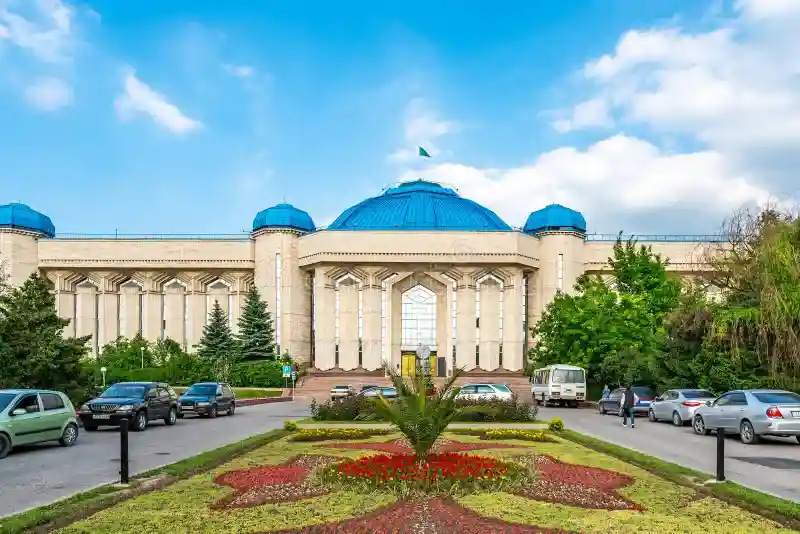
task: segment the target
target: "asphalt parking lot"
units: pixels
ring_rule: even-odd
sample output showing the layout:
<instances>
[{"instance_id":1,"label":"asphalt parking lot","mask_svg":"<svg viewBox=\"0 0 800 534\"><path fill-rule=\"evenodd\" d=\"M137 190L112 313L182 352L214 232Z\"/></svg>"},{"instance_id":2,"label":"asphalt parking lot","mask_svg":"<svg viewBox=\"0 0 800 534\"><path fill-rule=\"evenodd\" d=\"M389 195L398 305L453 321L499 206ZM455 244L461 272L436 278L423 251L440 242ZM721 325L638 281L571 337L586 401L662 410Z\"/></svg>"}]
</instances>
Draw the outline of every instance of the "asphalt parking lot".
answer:
<instances>
[{"instance_id":1,"label":"asphalt parking lot","mask_svg":"<svg viewBox=\"0 0 800 534\"><path fill-rule=\"evenodd\" d=\"M696 436L690 427L678 428L669 423L650 423L645 416L637 417L635 429L622 427L620 418L614 415L600 415L594 409L540 408L538 418L544 420L559 416L564 422L566 427L640 452L707 473L711 479L716 468L716 439L714 435L708 436ZM757 445L743 445L735 435L726 440L726 476L729 480L800 503L800 445L795 439L767 438Z\"/></svg>"},{"instance_id":2,"label":"asphalt parking lot","mask_svg":"<svg viewBox=\"0 0 800 534\"><path fill-rule=\"evenodd\" d=\"M120 442L118 429L108 428L93 433L81 431L78 443L70 448L63 448L57 444L45 444L13 451L7 458L0 460L0 517L37 507L94 487L119 480L119 466ZM308 417L308 403L299 400L292 402L286 402L238 408L234 417L221 416L215 419L187 417L170 428L156 421L142 433L130 432L130 471L131 475L178 461L205 451L280 427L287 418Z\"/></svg>"}]
</instances>

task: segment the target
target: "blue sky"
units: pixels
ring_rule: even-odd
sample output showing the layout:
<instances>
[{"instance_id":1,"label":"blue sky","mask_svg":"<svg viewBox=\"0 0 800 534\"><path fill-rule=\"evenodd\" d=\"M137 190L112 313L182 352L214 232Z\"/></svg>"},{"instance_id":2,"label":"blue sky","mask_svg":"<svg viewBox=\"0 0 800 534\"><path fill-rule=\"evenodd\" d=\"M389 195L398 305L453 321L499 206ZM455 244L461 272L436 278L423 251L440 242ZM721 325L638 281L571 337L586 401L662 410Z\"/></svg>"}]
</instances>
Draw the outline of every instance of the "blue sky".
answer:
<instances>
[{"instance_id":1,"label":"blue sky","mask_svg":"<svg viewBox=\"0 0 800 534\"><path fill-rule=\"evenodd\" d=\"M0 0L0 202L21 201L51 216L59 233L234 233L248 228L257 211L285 200L309 212L318 224L328 223L344 209L399 179L421 176L456 185L462 193L493 208L512 225L521 225L527 213L551 202L562 202L586 213L591 232L702 233L714 230L723 216L742 204L795 194L781 176L797 144L788 133L754 146L722 134L734 114L760 124L784 111L732 101L712 117L708 112L721 98L687 111L678 87L706 80L709 90L750 83L747 73L723 69L741 55L741 47L767 55L771 41L753 7L767 0L718 1L682 0L587 0L388 2L363 1L221 2L214 0L91 0L82 3L52 0ZM788 95L787 108L797 96L797 72L774 60L769 89ZM419 161L410 154L421 143L436 156L430 161ZM787 18L785 13L767 13L768 22Z\"/></svg>"}]
</instances>

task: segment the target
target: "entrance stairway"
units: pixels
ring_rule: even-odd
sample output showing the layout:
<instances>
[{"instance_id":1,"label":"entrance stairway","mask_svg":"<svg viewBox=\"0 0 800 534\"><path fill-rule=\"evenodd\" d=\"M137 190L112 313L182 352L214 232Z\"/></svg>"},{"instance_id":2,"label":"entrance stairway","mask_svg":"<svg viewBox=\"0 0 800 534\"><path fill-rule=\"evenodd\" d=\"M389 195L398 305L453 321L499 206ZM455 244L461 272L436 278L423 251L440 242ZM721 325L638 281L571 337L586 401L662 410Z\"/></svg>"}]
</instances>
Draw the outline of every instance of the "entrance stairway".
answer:
<instances>
[{"instance_id":1,"label":"entrance stairway","mask_svg":"<svg viewBox=\"0 0 800 534\"><path fill-rule=\"evenodd\" d=\"M311 375L306 376L303 382L295 392L295 397L308 400L314 399L318 402L324 402L330 399L330 390L337 385L351 385L359 392L364 385L391 386L391 380L382 376L367 376L343 372L339 374ZM462 385L468 383L490 383L505 384L523 400L530 400L530 384L527 377L519 373L513 373L505 372L501 374L493 374L485 371L485 374L471 374L457 378L456 385ZM445 381L440 378L434 378L435 383L439 386Z\"/></svg>"}]
</instances>

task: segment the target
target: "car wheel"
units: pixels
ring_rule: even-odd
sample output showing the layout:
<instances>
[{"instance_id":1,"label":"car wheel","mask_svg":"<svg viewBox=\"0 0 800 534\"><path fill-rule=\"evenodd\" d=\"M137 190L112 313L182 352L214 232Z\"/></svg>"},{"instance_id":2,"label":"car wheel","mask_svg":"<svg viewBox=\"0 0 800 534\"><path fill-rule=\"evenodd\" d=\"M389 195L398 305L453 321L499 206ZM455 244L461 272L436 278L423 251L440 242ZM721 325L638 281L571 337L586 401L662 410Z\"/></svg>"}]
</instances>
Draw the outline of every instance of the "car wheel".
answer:
<instances>
[{"instance_id":1,"label":"car wheel","mask_svg":"<svg viewBox=\"0 0 800 534\"><path fill-rule=\"evenodd\" d=\"M757 444L759 441L759 436L756 434L752 425L749 421L742 421L740 428L740 439L743 444Z\"/></svg>"},{"instance_id":2,"label":"car wheel","mask_svg":"<svg viewBox=\"0 0 800 534\"><path fill-rule=\"evenodd\" d=\"M653 410L649 408L648 413L648 420L651 422L657 422L657 419Z\"/></svg>"},{"instance_id":3,"label":"car wheel","mask_svg":"<svg viewBox=\"0 0 800 534\"><path fill-rule=\"evenodd\" d=\"M227 413L228 416L233 416L235 413L236 406L235 403L231 403Z\"/></svg>"},{"instance_id":4,"label":"car wheel","mask_svg":"<svg viewBox=\"0 0 800 534\"><path fill-rule=\"evenodd\" d=\"M606 415L607 411L604 404L602 402L598 402L598 412L602 415Z\"/></svg>"},{"instance_id":5,"label":"car wheel","mask_svg":"<svg viewBox=\"0 0 800 534\"><path fill-rule=\"evenodd\" d=\"M182 413L178 413L177 416L178 419L182 419L184 418L184 414Z\"/></svg>"},{"instance_id":6,"label":"car wheel","mask_svg":"<svg viewBox=\"0 0 800 534\"><path fill-rule=\"evenodd\" d=\"M165 424L168 426L172 426L176 424L178 416L176 408L172 407L169 411L167 416L164 420Z\"/></svg>"},{"instance_id":7,"label":"car wheel","mask_svg":"<svg viewBox=\"0 0 800 534\"><path fill-rule=\"evenodd\" d=\"M11 452L12 446L10 439L7 435L0 433L0 459L4 458Z\"/></svg>"},{"instance_id":8,"label":"car wheel","mask_svg":"<svg viewBox=\"0 0 800 534\"><path fill-rule=\"evenodd\" d=\"M796 436L795 436L797 441L798 441L799 444L800 442L800 435Z\"/></svg>"},{"instance_id":9,"label":"car wheel","mask_svg":"<svg viewBox=\"0 0 800 534\"><path fill-rule=\"evenodd\" d=\"M65 447L69 447L73 445L77 442L78 436L78 427L74 423L70 423L65 427L59 440L60 445Z\"/></svg>"},{"instance_id":10,"label":"car wheel","mask_svg":"<svg viewBox=\"0 0 800 534\"><path fill-rule=\"evenodd\" d=\"M208 416L210 418L216 418L217 416L217 406L215 405L211 405L210 409L209 407Z\"/></svg>"},{"instance_id":11,"label":"car wheel","mask_svg":"<svg viewBox=\"0 0 800 534\"><path fill-rule=\"evenodd\" d=\"M682 419L680 415L677 411L674 411L672 417L672 421L673 425L677 427L681 427L684 425L684 421Z\"/></svg>"},{"instance_id":12,"label":"car wheel","mask_svg":"<svg viewBox=\"0 0 800 534\"><path fill-rule=\"evenodd\" d=\"M694 417L693 424L693 429L695 434L702 435L709 435L710 431L705 427L704 421L702 417L698 415Z\"/></svg>"},{"instance_id":13,"label":"car wheel","mask_svg":"<svg viewBox=\"0 0 800 534\"><path fill-rule=\"evenodd\" d=\"M145 431L147 424L147 415L145 411L138 411L131 423L131 430L138 432Z\"/></svg>"}]
</instances>

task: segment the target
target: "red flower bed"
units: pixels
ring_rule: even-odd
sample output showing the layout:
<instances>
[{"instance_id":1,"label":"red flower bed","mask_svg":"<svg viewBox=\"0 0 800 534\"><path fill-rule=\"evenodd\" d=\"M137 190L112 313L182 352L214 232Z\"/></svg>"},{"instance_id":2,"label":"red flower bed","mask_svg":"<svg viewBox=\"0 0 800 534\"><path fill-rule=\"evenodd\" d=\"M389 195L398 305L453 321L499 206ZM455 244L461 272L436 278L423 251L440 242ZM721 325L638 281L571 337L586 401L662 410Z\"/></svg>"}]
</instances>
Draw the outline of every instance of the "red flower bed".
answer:
<instances>
[{"instance_id":1,"label":"red flower bed","mask_svg":"<svg viewBox=\"0 0 800 534\"><path fill-rule=\"evenodd\" d=\"M515 493L528 498L545 502L564 504L585 508L615 510L643 510L642 506L634 503L617 493L618 489L633 483L633 478L627 475L598 468L564 463L546 456L521 457L516 460L526 462L538 471L539 477L535 482L518 488Z\"/></svg>"},{"instance_id":2,"label":"red flower bed","mask_svg":"<svg viewBox=\"0 0 800 534\"><path fill-rule=\"evenodd\" d=\"M215 483L231 487L236 491L213 505L214 509L252 507L267 503L288 502L324 494L328 491L321 486L311 484L307 478L313 469L330 464L338 460L330 457L318 456L300 456L283 465L273 466L262 466L225 472L213 478Z\"/></svg>"},{"instance_id":3,"label":"red flower bed","mask_svg":"<svg viewBox=\"0 0 800 534\"><path fill-rule=\"evenodd\" d=\"M424 499L412 501L403 501L359 518L347 520L338 523L318 525L283 531L273 534L415 534L419 533L442 534L572 534L566 531L541 529L536 527L509 523L496 519L481 516L474 512L464 508L449 499Z\"/></svg>"},{"instance_id":4,"label":"red flower bed","mask_svg":"<svg viewBox=\"0 0 800 534\"><path fill-rule=\"evenodd\" d=\"M413 453L413 451L406 441L401 439L397 439L389 442L373 442L343 443L321 444L317 446L322 447L336 449L355 449L370 450L393 454L403 455ZM434 452L440 454L456 452L463 452L480 450L501 449L526 448L526 447L518 445L498 443L470 443L447 440L440 440L434 447Z\"/></svg>"},{"instance_id":5,"label":"red flower bed","mask_svg":"<svg viewBox=\"0 0 800 534\"><path fill-rule=\"evenodd\" d=\"M493 458L452 453L437 455L431 455L423 463L414 455L378 455L363 457L356 460L346 460L330 468L337 470L340 475L345 477L373 479L377 481L398 480L426 480L435 481L445 479L465 480L484 477L493 478L504 476L509 470L508 464Z\"/></svg>"}]
</instances>

